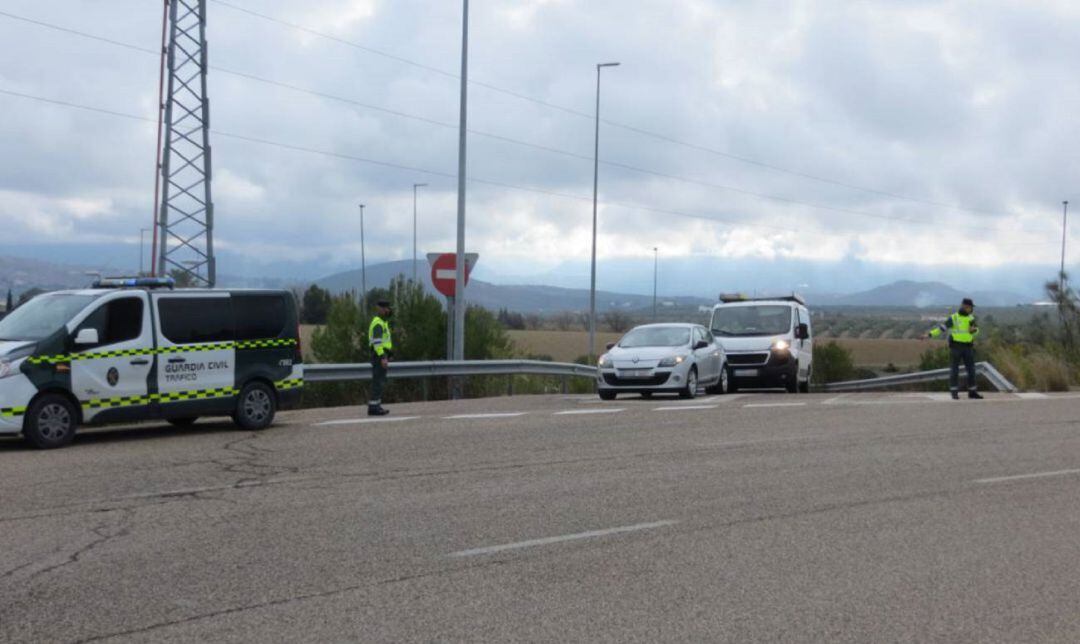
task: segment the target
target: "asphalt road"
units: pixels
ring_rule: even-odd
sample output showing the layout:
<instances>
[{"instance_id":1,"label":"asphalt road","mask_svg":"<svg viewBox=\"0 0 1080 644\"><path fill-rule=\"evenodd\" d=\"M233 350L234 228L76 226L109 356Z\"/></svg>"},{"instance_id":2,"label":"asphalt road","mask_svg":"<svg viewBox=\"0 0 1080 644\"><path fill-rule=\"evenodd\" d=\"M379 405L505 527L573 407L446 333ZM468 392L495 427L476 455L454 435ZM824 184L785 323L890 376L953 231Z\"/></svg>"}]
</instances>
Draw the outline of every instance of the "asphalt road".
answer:
<instances>
[{"instance_id":1,"label":"asphalt road","mask_svg":"<svg viewBox=\"0 0 1080 644\"><path fill-rule=\"evenodd\" d=\"M298 641L876 641L1080 641L1080 398L992 395L987 401L954 403L933 395L751 395L683 401L622 399L608 404L584 397L523 397L397 406L387 422L369 422L354 408L290 413L268 431L248 434L211 421L190 428L142 427L88 431L66 450L36 453L15 440L0 442L0 642Z\"/></svg>"}]
</instances>

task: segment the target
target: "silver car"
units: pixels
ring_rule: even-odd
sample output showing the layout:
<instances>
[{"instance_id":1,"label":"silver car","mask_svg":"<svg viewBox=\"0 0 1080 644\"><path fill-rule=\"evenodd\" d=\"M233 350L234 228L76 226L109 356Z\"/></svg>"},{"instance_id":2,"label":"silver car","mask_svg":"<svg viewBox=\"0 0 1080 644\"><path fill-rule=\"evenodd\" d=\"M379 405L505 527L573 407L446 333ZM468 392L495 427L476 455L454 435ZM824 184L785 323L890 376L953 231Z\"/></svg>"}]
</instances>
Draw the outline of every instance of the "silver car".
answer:
<instances>
[{"instance_id":1,"label":"silver car","mask_svg":"<svg viewBox=\"0 0 1080 644\"><path fill-rule=\"evenodd\" d=\"M636 393L648 398L654 393L677 393L684 398L696 397L699 386L705 386L708 393L725 393L728 388L728 372L723 348L707 329L701 325L681 323L677 324L651 324L636 327L624 335L619 341L608 346L608 352L600 357L598 363L598 392L601 399L612 400L620 393Z\"/></svg>"}]
</instances>

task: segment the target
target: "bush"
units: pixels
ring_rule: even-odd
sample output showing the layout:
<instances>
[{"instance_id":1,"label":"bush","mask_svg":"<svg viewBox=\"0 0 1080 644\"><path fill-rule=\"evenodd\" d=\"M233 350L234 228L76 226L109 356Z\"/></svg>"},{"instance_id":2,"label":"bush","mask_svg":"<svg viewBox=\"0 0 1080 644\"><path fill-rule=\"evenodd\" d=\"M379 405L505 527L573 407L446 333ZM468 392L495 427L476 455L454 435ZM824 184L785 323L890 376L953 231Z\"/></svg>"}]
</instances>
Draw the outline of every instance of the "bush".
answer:
<instances>
[{"instance_id":1,"label":"bush","mask_svg":"<svg viewBox=\"0 0 1080 644\"><path fill-rule=\"evenodd\" d=\"M813 380L817 385L831 382L839 382L854 379L857 374L852 353L834 341L826 343L816 343L813 349Z\"/></svg>"}]
</instances>

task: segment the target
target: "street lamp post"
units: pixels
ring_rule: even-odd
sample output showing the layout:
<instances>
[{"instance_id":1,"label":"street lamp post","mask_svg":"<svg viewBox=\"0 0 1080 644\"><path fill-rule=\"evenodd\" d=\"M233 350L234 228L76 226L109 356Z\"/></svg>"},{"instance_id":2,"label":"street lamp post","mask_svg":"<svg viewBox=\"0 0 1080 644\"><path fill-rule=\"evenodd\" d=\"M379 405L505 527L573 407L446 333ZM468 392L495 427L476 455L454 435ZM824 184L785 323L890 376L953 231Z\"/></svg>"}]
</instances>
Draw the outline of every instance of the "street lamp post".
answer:
<instances>
[{"instance_id":1,"label":"street lamp post","mask_svg":"<svg viewBox=\"0 0 1080 644\"><path fill-rule=\"evenodd\" d=\"M414 195L413 232L413 282L417 283L417 189L420 187L425 187L429 184L423 183L414 183L413 186Z\"/></svg>"},{"instance_id":2,"label":"street lamp post","mask_svg":"<svg viewBox=\"0 0 1080 644\"><path fill-rule=\"evenodd\" d=\"M141 277L145 274L144 267L144 234L150 230L149 228L140 228L140 236L139 259L139 276Z\"/></svg>"},{"instance_id":3,"label":"street lamp post","mask_svg":"<svg viewBox=\"0 0 1080 644\"><path fill-rule=\"evenodd\" d=\"M453 355L455 360L464 360L466 303L465 294L465 232L466 208L467 113L468 55L468 0L463 0L462 40L460 88L459 130L457 223L454 317L454 332ZM460 385L456 381L452 387L452 398L460 398L462 394Z\"/></svg>"},{"instance_id":4,"label":"street lamp post","mask_svg":"<svg viewBox=\"0 0 1080 644\"><path fill-rule=\"evenodd\" d=\"M366 279L366 261L365 250L364 227L364 204L359 204L360 216L361 250L362 287L361 300L362 312L367 312L366 296L367 292Z\"/></svg>"},{"instance_id":5,"label":"street lamp post","mask_svg":"<svg viewBox=\"0 0 1080 644\"><path fill-rule=\"evenodd\" d=\"M653 301L653 318L655 322L657 318L657 288L658 266L658 247L654 247L654 268Z\"/></svg>"},{"instance_id":6,"label":"street lamp post","mask_svg":"<svg viewBox=\"0 0 1080 644\"><path fill-rule=\"evenodd\" d=\"M598 173L599 133L600 85L600 74L602 68L619 66L618 62L596 64L597 78L594 149L594 182L592 216L592 241L591 262L590 295L588 353L590 365L595 362L596 301L596 264L597 242L597 207Z\"/></svg>"},{"instance_id":7,"label":"street lamp post","mask_svg":"<svg viewBox=\"0 0 1080 644\"><path fill-rule=\"evenodd\" d=\"M1067 227L1067 214L1068 200L1063 201L1063 223L1062 242L1061 263L1059 275L1059 292L1063 298L1064 294L1066 241Z\"/></svg>"}]
</instances>

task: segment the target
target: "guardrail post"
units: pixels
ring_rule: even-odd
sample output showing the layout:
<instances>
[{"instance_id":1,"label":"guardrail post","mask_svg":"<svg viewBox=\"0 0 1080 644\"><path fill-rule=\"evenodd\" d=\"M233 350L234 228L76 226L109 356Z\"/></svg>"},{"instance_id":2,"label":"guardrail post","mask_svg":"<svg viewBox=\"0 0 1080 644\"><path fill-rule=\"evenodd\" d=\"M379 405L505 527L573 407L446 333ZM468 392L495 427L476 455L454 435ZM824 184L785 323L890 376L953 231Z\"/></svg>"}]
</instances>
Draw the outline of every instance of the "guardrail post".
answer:
<instances>
[{"instance_id":1,"label":"guardrail post","mask_svg":"<svg viewBox=\"0 0 1080 644\"><path fill-rule=\"evenodd\" d=\"M507 374L507 396L514 396L514 378L513 374Z\"/></svg>"},{"instance_id":2,"label":"guardrail post","mask_svg":"<svg viewBox=\"0 0 1080 644\"><path fill-rule=\"evenodd\" d=\"M563 395L568 394L568 378L565 376L561 376L561 391Z\"/></svg>"},{"instance_id":3,"label":"guardrail post","mask_svg":"<svg viewBox=\"0 0 1080 644\"><path fill-rule=\"evenodd\" d=\"M422 400L426 402L429 400L429 378L421 378L421 390Z\"/></svg>"}]
</instances>

